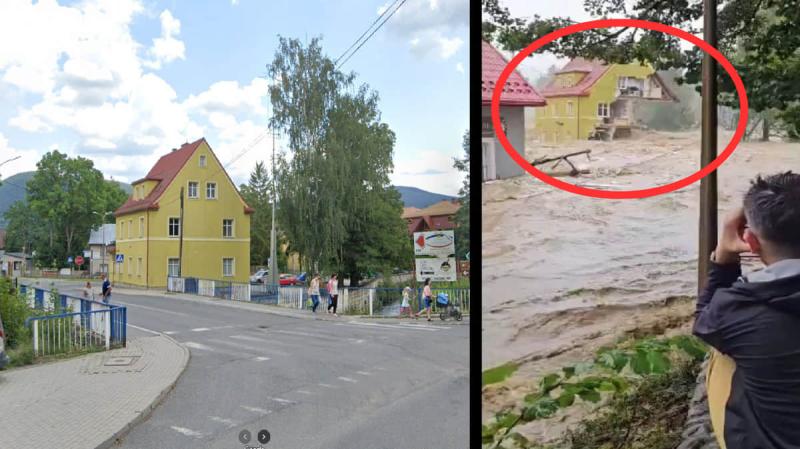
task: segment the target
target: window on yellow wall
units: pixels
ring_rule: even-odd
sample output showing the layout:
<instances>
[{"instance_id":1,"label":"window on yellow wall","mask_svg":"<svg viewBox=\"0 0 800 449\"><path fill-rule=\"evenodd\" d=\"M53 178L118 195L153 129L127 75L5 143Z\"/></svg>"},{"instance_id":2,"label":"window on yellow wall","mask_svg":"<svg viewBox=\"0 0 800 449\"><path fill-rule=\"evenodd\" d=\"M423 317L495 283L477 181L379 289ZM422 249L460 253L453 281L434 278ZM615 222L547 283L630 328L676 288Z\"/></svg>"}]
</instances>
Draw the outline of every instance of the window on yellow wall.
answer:
<instances>
[{"instance_id":1,"label":"window on yellow wall","mask_svg":"<svg viewBox=\"0 0 800 449\"><path fill-rule=\"evenodd\" d=\"M179 275L179 259L177 258L168 258L168 276L173 277L178 277Z\"/></svg>"},{"instance_id":2,"label":"window on yellow wall","mask_svg":"<svg viewBox=\"0 0 800 449\"><path fill-rule=\"evenodd\" d=\"M573 111L574 105L572 101L568 101L566 105L566 112L567 116L572 117L574 114L574 109Z\"/></svg>"},{"instance_id":3,"label":"window on yellow wall","mask_svg":"<svg viewBox=\"0 0 800 449\"><path fill-rule=\"evenodd\" d=\"M131 231L133 226L133 222L132 219L130 219L128 225L128 229L127 238L131 239Z\"/></svg>"},{"instance_id":4,"label":"window on yellow wall","mask_svg":"<svg viewBox=\"0 0 800 449\"><path fill-rule=\"evenodd\" d=\"M121 240L124 236L124 221L121 221L118 225L117 236L118 234Z\"/></svg>"},{"instance_id":5,"label":"window on yellow wall","mask_svg":"<svg viewBox=\"0 0 800 449\"><path fill-rule=\"evenodd\" d=\"M216 189L216 183L212 182L208 182L207 184L206 182L206 198L209 199L215 199L217 198Z\"/></svg>"},{"instance_id":6,"label":"window on yellow wall","mask_svg":"<svg viewBox=\"0 0 800 449\"><path fill-rule=\"evenodd\" d=\"M223 258L223 276L226 277L230 277L234 276L234 259L232 258Z\"/></svg>"},{"instance_id":7,"label":"window on yellow wall","mask_svg":"<svg viewBox=\"0 0 800 449\"><path fill-rule=\"evenodd\" d=\"M598 103L597 108L597 113L598 117L602 117L605 118L609 117L609 107L608 103Z\"/></svg>"},{"instance_id":8,"label":"window on yellow wall","mask_svg":"<svg viewBox=\"0 0 800 449\"><path fill-rule=\"evenodd\" d=\"M128 268L128 273L127 273L129 277L132 276L133 272L133 263L132 258L129 258L127 262Z\"/></svg>"},{"instance_id":9,"label":"window on yellow wall","mask_svg":"<svg viewBox=\"0 0 800 449\"><path fill-rule=\"evenodd\" d=\"M233 219L223 219L223 226L222 233L223 237L230 238L234 237L233 236Z\"/></svg>"},{"instance_id":10,"label":"window on yellow wall","mask_svg":"<svg viewBox=\"0 0 800 449\"><path fill-rule=\"evenodd\" d=\"M199 167L204 168L206 167L206 156L204 155L200 155L199 158Z\"/></svg>"},{"instance_id":11,"label":"window on yellow wall","mask_svg":"<svg viewBox=\"0 0 800 449\"><path fill-rule=\"evenodd\" d=\"M139 220L139 236L141 239L144 235L144 217L140 217Z\"/></svg>"},{"instance_id":12,"label":"window on yellow wall","mask_svg":"<svg viewBox=\"0 0 800 449\"><path fill-rule=\"evenodd\" d=\"M138 258L137 274L140 278L141 277L143 270L143 261L141 257Z\"/></svg>"},{"instance_id":13,"label":"window on yellow wall","mask_svg":"<svg viewBox=\"0 0 800 449\"><path fill-rule=\"evenodd\" d=\"M198 182L191 181L189 182L188 183L188 198L198 198Z\"/></svg>"},{"instance_id":14,"label":"window on yellow wall","mask_svg":"<svg viewBox=\"0 0 800 449\"><path fill-rule=\"evenodd\" d=\"M178 237L180 234L180 219L176 217L170 217L168 220L168 237Z\"/></svg>"}]
</instances>

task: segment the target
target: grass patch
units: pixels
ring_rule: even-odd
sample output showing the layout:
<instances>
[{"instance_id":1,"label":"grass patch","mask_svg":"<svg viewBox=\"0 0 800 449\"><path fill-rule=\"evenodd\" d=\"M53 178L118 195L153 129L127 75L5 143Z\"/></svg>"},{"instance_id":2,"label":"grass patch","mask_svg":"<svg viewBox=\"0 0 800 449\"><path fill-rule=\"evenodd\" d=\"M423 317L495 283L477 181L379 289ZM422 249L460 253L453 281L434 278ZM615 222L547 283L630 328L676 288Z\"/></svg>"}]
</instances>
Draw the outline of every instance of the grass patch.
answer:
<instances>
[{"instance_id":1,"label":"grass patch","mask_svg":"<svg viewBox=\"0 0 800 449\"><path fill-rule=\"evenodd\" d=\"M509 361L508 363L483 371L482 376L482 386L488 385L501 382L510 377L519 368L518 364Z\"/></svg>"}]
</instances>

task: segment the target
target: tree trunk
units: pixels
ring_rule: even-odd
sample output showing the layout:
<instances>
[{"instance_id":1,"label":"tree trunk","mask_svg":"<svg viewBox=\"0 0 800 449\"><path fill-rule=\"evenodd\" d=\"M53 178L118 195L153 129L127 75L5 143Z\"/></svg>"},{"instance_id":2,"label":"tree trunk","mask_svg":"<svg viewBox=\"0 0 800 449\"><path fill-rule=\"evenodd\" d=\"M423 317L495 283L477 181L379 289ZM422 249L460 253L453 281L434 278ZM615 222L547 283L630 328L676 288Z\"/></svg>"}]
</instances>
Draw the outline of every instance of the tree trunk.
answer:
<instances>
[{"instance_id":1,"label":"tree trunk","mask_svg":"<svg viewBox=\"0 0 800 449\"><path fill-rule=\"evenodd\" d=\"M769 141L769 134L770 132L769 121L766 115L766 114L763 115L762 128L762 136L761 141Z\"/></svg>"}]
</instances>

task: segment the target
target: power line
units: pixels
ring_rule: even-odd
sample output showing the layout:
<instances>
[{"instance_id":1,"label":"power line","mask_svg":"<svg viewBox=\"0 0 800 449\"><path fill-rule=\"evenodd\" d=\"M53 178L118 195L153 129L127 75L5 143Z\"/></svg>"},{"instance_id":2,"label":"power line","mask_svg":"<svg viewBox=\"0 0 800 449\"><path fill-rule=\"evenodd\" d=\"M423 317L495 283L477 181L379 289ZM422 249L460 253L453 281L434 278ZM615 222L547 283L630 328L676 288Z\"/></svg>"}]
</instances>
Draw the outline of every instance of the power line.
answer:
<instances>
[{"instance_id":1,"label":"power line","mask_svg":"<svg viewBox=\"0 0 800 449\"><path fill-rule=\"evenodd\" d=\"M271 133L268 129L260 134L232 159L225 164L224 165L220 164L220 168L210 174L198 182L198 186L199 186L223 170L230 167L235 162L254 148L259 143ZM174 198L168 202L162 204L161 208L172 204L180 200L180 196ZM234 185L235 188L239 189Z\"/></svg>"},{"instance_id":2,"label":"power line","mask_svg":"<svg viewBox=\"0 0 800 449\"><path fill-rule=\"evenodd\" d=\"M334 62L334 66L359 42L372 28L399 0L394 0L394 2L385 9L370 25L350 46L350 47L341 54Z\"/></svg>"},{"instance_id":3,"label":"power line","mask_svg":"<svg viewBox=\"0 0 800 449\"><path fill-rule=\"evenodd\" d=\"M402 0L397 6L364 40L353 51L346 59L336 66L337 69L346 63L374 34L395 14L403 5L407 0Z\"/></svg>"}]
</instances>

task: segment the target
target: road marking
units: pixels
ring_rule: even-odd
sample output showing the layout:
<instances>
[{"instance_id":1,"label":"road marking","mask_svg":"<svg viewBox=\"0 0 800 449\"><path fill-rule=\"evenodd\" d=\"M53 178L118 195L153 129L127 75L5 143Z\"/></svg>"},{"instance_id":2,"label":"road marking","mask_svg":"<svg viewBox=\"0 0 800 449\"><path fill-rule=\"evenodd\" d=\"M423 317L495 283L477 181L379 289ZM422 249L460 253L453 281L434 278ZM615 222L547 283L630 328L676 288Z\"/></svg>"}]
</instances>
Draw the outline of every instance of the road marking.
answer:
<instances>
[{"instance_id":1,"label":"road marking","mask_svg":"<svg viewBox=\"0 0 800 449\"><path fill-rule=\"evenodd\" d=\"M230 338L242 340L254 341L264 343L269 343L269 340L260 338L243 335L232 335L228 337Z\"/></svg>"},{"instance_id":2,"label":"road marking","mask_svg":"<svg viewBox=\"0 0 800 449\"><path fill-rule=\"evenodd\" d=\"M353 383L357 383L357 380L351 378L345 377L339 377L337 378L343 381Z\"/></svg>"},{"instance_id":3,"label":"road marking","mask_svg":"<svg viewBox=\"0 0 800 449\"><path fill-rule=\"evenodd\" d=\"M229 428L237 427L238 423L229 419L219 417L215 416L208 416L211 420L225 424Z\"/></svg>"},{"instance_id":4,"label":"road marking","mask_svg":"<svg viewBox=\"0 0 800 449\"><path fill-rule=\"evenodd\" d=\"M196 438L201 438L204 436L203 433L192 430L187 428L175 426L169 426L175 431L185 435L188 436Z\"/></svg>"},{"instance_id":5,"label":"road marking","mask_svg":"<svg viewBox=\"0 0 800 449\"><path fill-rule=\"evenodd\" d=\"M411 327L404 325L381 324L379 323L367 323L354 321L350 321L346 323L336 323L336 325L349 325L362 326L373 327L386 328L406 330L423 330L432 332L436 332L440 330L440 328L435 328L426 326L416 327Z\"/></svg>"},{"instance_id":6,"label":"road marking","mask_svg":"<svg viewBox=\"0 0 800 449\"><path fill-rule=\"evenodd\" d=\"M308 391L304 390L296 390L297 393L307 395L311 395L312 393Z\"/></svg>"},{"instance_id":7,"label":"road marking","mask_svg":"<svg viewBox=\"0 0 800 449\"><path fill-rule=\"evenodd\" d=\"M324 383L320 383L317 385L319 385L326 388L336 388L335 386L328 384Z\"/></svg>"},{"instance_id":8,"label":"road marking","mask_svg":"<svg viewBox=\"0 0 800 449\"><path fill-rule=\"evenodd\" d=\"M271 413L271 410L267 410L262 408L241 405L240 407L251 412L258 413L262 415L266 415Z\"/></svg>"},{"instance_id":9,"label":"road marking","mask_svg":"<svg viewBox=\"0 0 800 449\"><path fill-rule=\"evenodd\" d=\"M432 328L437 329L448 330L452 328L449 326L426 325L422 324L402 323L401 323L396 324L400 326L415 328Z\"/></svg>"},{"instance_id":10,"label":"road marking","mask_svg":"<svg viewBox=\"0 0 800 449\"><path fill-rule=\"evenodd\" d=\"M177 331L166 331L163 333L169 335L173 335L179 332Z\"/></svg>"},{"instance_id":11,"label":"road marking","mask_svg":"<svg viewBox=\"0 0 800 449\"><path fill-rule=\"evenodd\" d=\"M260 361L266 361L271 359L268 357L264 357L260 356L258 357L257 357L253 360Z\"/></svg>"},{"instance_id":12,"label":"road marking","mask_svg":"<svg viewBox=\"0 0 800 449\"><path fill-rule=\"evenodd\" d=\"M140 330L154 334L159 335L162 333L153 330L138 326L128 323L127 322L127 326Z\"/></svg>"},{"instance_id":13,"label":"road marking","mask_svg":"<svg viewBox=\"0 0 800 449\"><path fill-rule=\"evenodd\" d=\"M147 306L139 304L132 304L118 301L114 301L113 304L117 304L124 305L127 307L140 308L155 311L160 313L164 313L176 315L181 316L190 316L187 313L177 312L165 309Z\"/></svg>"},{"instance_id":14,"label":"road marking","mask_svg":"<svg viewBox=\"0 0 800 449\"><path fill-rule=\"evenodd\" d=\"M273 397L271 399L282 404L296 404L296 402L294 401L289 400L281 398Z\"/></svg>"},{"instance_id":15,"label":"road marking","mask_svg":"<svg viewBox=\"0 0 800 449\"><path fill-rule=\"evenodd\" d=\"M347 340L352 342L358 344L364 343L365 340L363 339L348 338Z\"/></svg>"},{"instance_id":16,"label":"road marking","mask_svg":"<svg viewBox=\"0 0 800 449\"><path fill-rule=\"evenodd\" d=\"M258 347L246 345L240 343L216 339L209 339L208 341L229 346L236 348L252 351L259 353L269 353L272 355L289 355L288 353L276 350L270 349L265 349L261 347Z\"/></svg>"},{"instance_id":17,"label":"road marking","mask_svg":"<svg viewBox=\"0 0 800 449\"><path fill-rule=\"evenodd\" d=\"M357 371L356 373L364 376L368 376L372 375L371 373L362 371Z\"/></svg>"},{"instance_id":18,"label":"road marking","mask_svg":"<svg viewBox=\"0 0 800 449\"><path fill-rule=\"evenodd\" d=\"M201 327L199 328L195 328L191 329L192 331L197 332L202 332L210 330L209 328Z\"/></svg>"},{"instance_id":19,"label":"road marking","mask_svg":"<svg viewBox=\"0 0 800 449\"><path fill-rule=\"evenodd\" d=\"M193 342L186 342L185 345L190 348L208 351L214 351L216 350L210 347L199 343Z\"/></svg>"},{"instance_id":20,"label":"road marking","mask_svg":"<svg viewBox=\"0 0 800 449\"><path fill-rule=\"evenodd\" d=\"M320 335L318 335L313 334L304 332L280 330L273 329L268 331L274 332L292 335L302 336L309 337L316 337Z\"/></svg>"}]
</instances>

